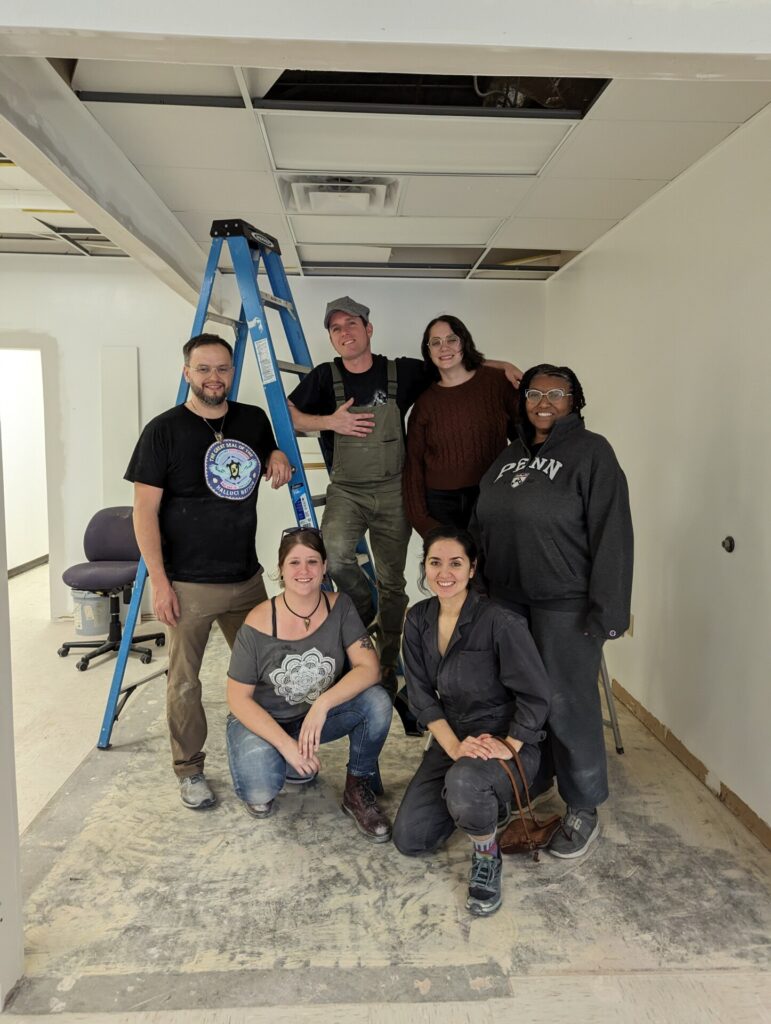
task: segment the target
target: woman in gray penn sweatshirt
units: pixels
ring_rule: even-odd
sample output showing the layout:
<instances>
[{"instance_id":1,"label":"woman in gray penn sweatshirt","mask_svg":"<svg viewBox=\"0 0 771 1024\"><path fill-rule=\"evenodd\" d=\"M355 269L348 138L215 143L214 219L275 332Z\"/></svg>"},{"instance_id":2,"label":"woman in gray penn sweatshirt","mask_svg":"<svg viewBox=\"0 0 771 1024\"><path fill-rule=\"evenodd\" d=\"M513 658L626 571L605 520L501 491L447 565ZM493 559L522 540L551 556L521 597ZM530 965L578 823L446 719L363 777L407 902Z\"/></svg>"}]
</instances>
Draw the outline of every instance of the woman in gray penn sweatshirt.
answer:
<instances>
[{"instance_id":1,"label":"woman in gray penn sweatshirt","mask_svg":"<svg viewBox=\"0 0 771 1024\"><path fill-rule=\"evenodd\" d=\"M550 844L550 852L561 858L581 857L599 834L597 808L609 795L598 678L603 642L623 635L629 624L633 554L633 538L627 482L607 439L586 429L580 412L586 403L580 383L571 368L542 364L525 372L520 389L520 436L498 458L481 480L479 498L470 528L480 547L480 569L492 599L526 616L530 629L555 691L547 727L559 792L568 807L561 826Z\"/></svg>"}]
</instances>

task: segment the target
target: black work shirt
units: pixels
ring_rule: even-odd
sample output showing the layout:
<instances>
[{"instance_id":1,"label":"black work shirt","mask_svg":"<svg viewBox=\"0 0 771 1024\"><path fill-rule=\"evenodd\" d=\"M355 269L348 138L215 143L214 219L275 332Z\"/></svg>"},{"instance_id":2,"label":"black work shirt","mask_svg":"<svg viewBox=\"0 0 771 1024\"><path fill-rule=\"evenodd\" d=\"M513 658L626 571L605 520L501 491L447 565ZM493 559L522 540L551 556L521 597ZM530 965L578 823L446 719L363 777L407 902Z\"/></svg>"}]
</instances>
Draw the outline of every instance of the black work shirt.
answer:
<instances>
[{"instance_id":1,"label":"black work shirt","mask_svg":"<svg viewBox=\"0 0 771 1024\"><path fill-rule=\"evenodd\" d=\"M545 736L543 729L550 706L552 687L525 619L474 592L469 592L444 655L439 652L437 631L439 602L436 597L420 602L408 610L405 623L402 649L410 708L422 726L441 719L446 720L459 739L488 732L499 737L507 735L531 744L540 742Z\"/></svg>"},{"instance_id":2,"label":"black work shirt","mask_svg":"<svg viewBox=\"0 0 771 1024\"><path fill-rule=\"evenodd\" d=\"M257 407L230 401L224 423L224 440L218 444L213 431L220 428L220 419L205 420L181 404L152 419L142 431L126 472L125 479L163 489L159 517L164 565L170 580L204 583L228 583L248 580L260 569L255 547L257 519L256 506L259 483L267 460L277 444L266 412Z\"/></svg>"},{"instance_id":3,"label":"black work shirt","mask_svg":"<svg viewBox=\"0 0 771 1024\"><path fill-rule=\"evenodd\" d=\"M386 404L388 391L387 372L387 356L374 354L372 368L362 373L353 373L345 369L342 358L338 357L334 360L342 377L345 399L353 398L356 408ZM309 415L332 415L337 407L329 362L316 366L287 397L297 409ZM435 378L422 360L409 357L400 357L395 360L397 371L397 394L396 401L400 411L403 429L406 415L416 400ZM327 465L331 465L334 448L334 431L321 431L321 448Z\"/></svg>"}]
</instances>

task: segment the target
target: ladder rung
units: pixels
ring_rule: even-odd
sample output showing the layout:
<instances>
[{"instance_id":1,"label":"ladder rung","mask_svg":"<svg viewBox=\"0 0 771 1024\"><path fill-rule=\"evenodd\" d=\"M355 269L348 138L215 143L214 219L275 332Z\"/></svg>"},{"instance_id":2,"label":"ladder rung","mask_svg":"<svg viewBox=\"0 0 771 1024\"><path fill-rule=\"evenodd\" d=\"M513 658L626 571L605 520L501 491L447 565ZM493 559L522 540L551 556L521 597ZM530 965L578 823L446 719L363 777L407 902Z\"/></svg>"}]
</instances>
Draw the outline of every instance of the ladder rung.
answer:
<instances>
[{"instance_id":1,"label":"ladder rung","mask_svg":"<svg viewBox=\"0 0 771 1024\"><path fill-rule=\"evenodd\" d=\"M311 371L312 367L285 361L277 360L276 364L281 371L291 373L302 374L306 374Z\"/></svg>"},{"instance_id":2,"label":"ladder rung","mask_svg":"<svg viewBox=\"0 0 771 1024\"><path fill-rule=\"evenodd\" d=\"M294 304L289 301L265 292L260 291L260 296L264 305L270 308L279 309L286 309L296 320L296 314Z\"/></svg>"},{"instance_id":3,"label":"ladder rung","mask_svg":"<svg viewBox=\"0 0 771 1024\"><path fill-rule=\"evenodd\" d=\"M325 505L326 501L326 493L321 495L311 495L311 501L314 507L319 507Z\"/></svg>"}]
</instances>

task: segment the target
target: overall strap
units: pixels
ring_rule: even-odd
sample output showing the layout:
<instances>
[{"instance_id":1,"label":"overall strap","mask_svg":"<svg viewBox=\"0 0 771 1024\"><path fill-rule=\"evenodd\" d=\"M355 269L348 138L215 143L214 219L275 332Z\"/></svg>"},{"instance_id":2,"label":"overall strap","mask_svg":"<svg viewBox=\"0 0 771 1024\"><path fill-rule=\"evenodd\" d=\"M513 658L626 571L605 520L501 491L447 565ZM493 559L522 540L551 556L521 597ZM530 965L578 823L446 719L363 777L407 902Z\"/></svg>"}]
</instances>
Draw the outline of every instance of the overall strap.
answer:
<instances>
[{"instance_id":1,"label":"overall strap","mask_svg":"<svg viewBox=\"0 0 771 1024\"><path fill-rule=\"evenodd\" d=\"M387 396L389 401L395 401L397 394L397 368L394 360L388 359L387 362L387 371L388 389Z\"/></svg>"},{"instance_id":2,"label":"overall strap","mask_svg":"<svg viewBox=\"0 0 771 1024\"><path fill-rule=\"evenodd\" d=\"M330 364L335 400L338 406L342 404L346 401L345 396L343 380L338 367L333 360Z\"/></svg>"},{"instance_id":3,"label":"overall strap","mask_svg":"<svg viewBox=\"0 0 771 1024\"><path fill-rule=\"evenodd\" d=\"M271 597L272 615L272 633L271 635L275 638L277 638L277 621L276 600L275 596Z\"/></svg>"}]
</instances>

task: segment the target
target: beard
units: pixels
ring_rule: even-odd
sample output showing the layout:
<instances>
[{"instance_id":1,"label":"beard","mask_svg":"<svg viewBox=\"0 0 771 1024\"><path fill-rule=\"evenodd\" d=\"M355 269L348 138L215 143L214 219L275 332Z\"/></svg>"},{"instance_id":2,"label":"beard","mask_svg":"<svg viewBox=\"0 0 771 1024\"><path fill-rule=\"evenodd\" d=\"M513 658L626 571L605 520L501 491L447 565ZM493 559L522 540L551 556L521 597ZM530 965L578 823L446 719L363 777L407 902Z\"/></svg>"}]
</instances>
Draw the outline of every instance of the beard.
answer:
<instances>
[{"instance_id":1,"label":"beard","mask_svg":"<svg viewBox=\"0 0 771 1024\"><path fill-rule=\"evenodd\" d=\"M201 387L189 381L189 387L196 399L206 406L215 407L221 406L227 400L227 388L224 388L221 395L217 396L207 392Z\"/></svg>"}]
</instances>

